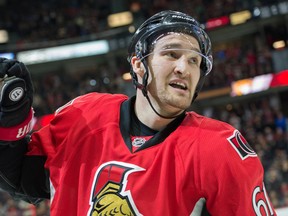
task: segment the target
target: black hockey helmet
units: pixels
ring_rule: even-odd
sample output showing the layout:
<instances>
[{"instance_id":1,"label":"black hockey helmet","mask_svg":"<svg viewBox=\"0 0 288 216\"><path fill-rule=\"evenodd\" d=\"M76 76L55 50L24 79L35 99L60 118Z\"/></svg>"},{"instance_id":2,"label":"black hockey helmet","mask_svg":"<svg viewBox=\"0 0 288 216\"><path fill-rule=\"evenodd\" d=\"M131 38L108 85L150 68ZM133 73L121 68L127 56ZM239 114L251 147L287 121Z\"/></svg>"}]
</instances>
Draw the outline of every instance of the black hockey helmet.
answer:
<instances>
[{"instance_id":1,"label":"black hockey helmet","mask_svg":"<svg viewBox=\"0 0 288 216\"><path fill-rule=\"evenodd\" d=\"M194 94L192 102L195 100L198 94L201 89L205 79L206 75L208 75L212 68L212 64L213 60L212 56L211 43L209 36L206 33L201 27L199 23L192 17L184 13L176 11L168 10L157 13L145 21L137 30L131 40L130 44L128 48L128 60L130 64L133 56L137 56L142 62L144 66L145 70L143 78L141 83L138 82L136 73L133 71L132 64L130 71L135 87L141 89L144 96L146 97L152 108L158 115L164 118L173 118L177 116L167 117L163 116L158 113L153 106L149 98L147 90L147 85L149 73L146 58L145 58L149 53L153 52L155 42L160 36L171 33L181 33L190 35L194 37L198 41L202 58L200 67L201 71L201 75Z\"/></svg>"},{"instance_id":2,"label":"black hockey helmet","mask_svg":"<svg viewBox=\"0 0 288 216\"><path fill-rule=\"evenodd\" d=\"M196 38L198 42L200 47L201 53L205 58L202 59L201 70L204 76L205 76L211 71L213 58L212 59L211 42L209 37L206 33L201 27L199 23L192 17L184 13L176 11L167 10L158 13L154 15L145 21L138 29L135 33L131 40L130 44L128 48L128 61L130 62L131 58L136 55L137 57L142 58L151 52L153 41L161 35L170 32L184 33L192 36Z\"/></svg>"}]
</instances>

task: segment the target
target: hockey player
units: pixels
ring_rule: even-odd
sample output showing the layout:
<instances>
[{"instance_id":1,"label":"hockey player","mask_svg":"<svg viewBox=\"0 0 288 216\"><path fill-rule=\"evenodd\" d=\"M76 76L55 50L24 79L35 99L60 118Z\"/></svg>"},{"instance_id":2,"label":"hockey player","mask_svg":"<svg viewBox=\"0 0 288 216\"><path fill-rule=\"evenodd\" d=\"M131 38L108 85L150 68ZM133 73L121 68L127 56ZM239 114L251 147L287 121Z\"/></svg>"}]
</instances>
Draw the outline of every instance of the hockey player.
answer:
<instances>
[{"instance_id":1,"label":"hockey player","mask_svg":"<svg viewBox=\"0 0 288 216\"><path fill-rule=\"evenodd\" d=\"M211 42L208 36L195 19L183 13L174 11L163 11L151 17L141 25L132 38L128 51L132 77L137 90L135 96L130 98L124 95L92 93L76 98L57 110L51 123L28 137L33 112L32 107L33 89L29 72L23 63L13 60L1 59L0 76L4 81L1 94L0 137L0 187L8 192L13 196L35 204L44 199L51 199L51 215L89 215L93 216L108 215L182 216L186 215L199 216L275 216L276 214L268 198L263 181L263 168L256 154L246 141L239 131L226 123L211 119L186 110L197 96L206 77L212 69Z\"/></svg>"}]
</instances>

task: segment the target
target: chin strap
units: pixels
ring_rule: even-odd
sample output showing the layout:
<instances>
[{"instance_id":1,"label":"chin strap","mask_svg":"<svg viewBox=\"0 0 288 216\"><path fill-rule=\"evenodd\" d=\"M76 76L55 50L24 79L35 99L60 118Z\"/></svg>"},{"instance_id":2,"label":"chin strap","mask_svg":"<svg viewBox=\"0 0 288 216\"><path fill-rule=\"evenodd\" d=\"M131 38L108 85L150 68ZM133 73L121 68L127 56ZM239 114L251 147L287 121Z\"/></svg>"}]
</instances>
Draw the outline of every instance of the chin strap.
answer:
<instances>
[{"instance_id":1,"label":"chin strap","mask_svg":"<svg viewBox=\"0 0 288 216\"><path fill-rule=\"evenodd\" d=\"M169 117L171 116L167 117L169 116L164 116L162 115L158 112L156 110L152 104L150 99L147 94L146 96L144 95L149 103L150 106L155 113L162 118L168 119L172 119L176 118L184 113L186 110L185 110L181 113L177 115L173 116Z\"/></svg>"},{"instance_id":2,"label":"chin strap","mask_svg":"<svg viewBox=\"0 0 288 216\"><path fill-rule=\"evenodd\" d=\"M200 91L203 86L203 85L206 77L203 73L200 78L196 87L195 92L193 97L192 102L193 103L197 97Z\"/></svg>"}]
</instances>

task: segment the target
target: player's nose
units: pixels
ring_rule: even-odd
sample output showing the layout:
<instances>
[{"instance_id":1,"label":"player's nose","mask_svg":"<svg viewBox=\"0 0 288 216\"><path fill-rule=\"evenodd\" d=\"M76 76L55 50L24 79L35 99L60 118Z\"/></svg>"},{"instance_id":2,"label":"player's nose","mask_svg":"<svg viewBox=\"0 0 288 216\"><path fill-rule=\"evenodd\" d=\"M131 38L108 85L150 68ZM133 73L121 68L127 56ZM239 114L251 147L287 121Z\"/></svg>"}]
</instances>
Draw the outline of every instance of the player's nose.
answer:
<instances>
[{"instance_id":1,"label":"player's nose","mask_svg":"<svg viewBox=\"0 0 288 216\"><path fill-rule=\"evenodd\" d=\"M184 56L180 57L182 58L177 59L177 61L175 61L174 73L182 76L187 76L189 73L189 63L188 59Z\"/></svg>"}]
</instances>

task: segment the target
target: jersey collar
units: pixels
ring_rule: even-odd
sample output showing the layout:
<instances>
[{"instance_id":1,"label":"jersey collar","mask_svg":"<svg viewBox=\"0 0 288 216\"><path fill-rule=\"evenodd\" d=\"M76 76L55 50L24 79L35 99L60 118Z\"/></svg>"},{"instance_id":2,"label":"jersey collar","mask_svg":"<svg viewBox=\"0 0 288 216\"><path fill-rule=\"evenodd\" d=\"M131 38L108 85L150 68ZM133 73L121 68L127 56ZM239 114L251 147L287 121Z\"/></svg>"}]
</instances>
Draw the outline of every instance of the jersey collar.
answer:
<instances>
[{"instance_id":1,"label":"jersey collar","mask_svg":"<svg viewBox=\"0 0 288 216\"><path fill-rule=\"evenodd\" d=\"M132 144L130 134L130 129L133 124L132 123L132 117L131 113L134 112L134 106L136 98L136 96L134 96L129 99L125 101L121 104L120 117L120 130L125 143L131 152L132 152ZM183 114L180 115L171 122L164 128L156 133L152 138L147 141L139 148L135 151L137 152L141 150L145 149L158 144L164 141L181 123L185 117L186 115L184 111Z\"/></svg>"}]
</instances>

